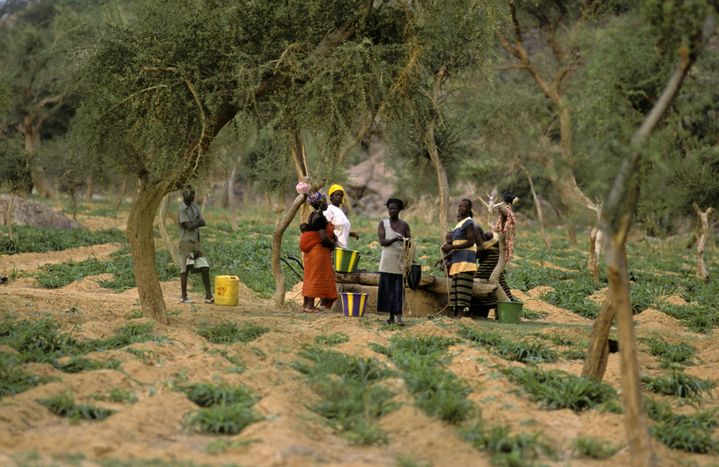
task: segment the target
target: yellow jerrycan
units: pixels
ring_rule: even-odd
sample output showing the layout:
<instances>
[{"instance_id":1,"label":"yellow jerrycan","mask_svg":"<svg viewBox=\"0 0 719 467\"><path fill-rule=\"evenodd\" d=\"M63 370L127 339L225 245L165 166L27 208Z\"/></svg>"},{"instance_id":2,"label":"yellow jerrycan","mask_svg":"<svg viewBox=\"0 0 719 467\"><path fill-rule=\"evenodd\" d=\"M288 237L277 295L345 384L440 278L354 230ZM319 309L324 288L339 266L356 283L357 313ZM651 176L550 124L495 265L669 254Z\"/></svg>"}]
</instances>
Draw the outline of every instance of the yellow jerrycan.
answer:
<instances>
[{"instance_id":1,"label":"yellow jerrycan","mask_svg":"<svg viewBox=\"0 0 719 467\"><path fill-rule=\"evenodd\" d=\"M239 278L236 276L220 275L215 277L214 297L216 305L223 305L234 306L238 304L239 300Z\"/></svg>"}]
</instances>

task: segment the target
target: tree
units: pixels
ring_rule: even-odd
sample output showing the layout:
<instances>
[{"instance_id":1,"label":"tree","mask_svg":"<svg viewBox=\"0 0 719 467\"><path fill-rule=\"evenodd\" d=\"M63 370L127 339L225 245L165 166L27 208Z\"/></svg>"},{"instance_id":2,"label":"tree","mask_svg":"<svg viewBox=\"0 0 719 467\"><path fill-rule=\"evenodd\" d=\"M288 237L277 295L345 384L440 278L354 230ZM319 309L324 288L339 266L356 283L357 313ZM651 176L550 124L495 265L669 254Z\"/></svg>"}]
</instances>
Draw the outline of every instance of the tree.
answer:
<instances>
[{"instance_id":1,"label":"tree","mask_svg":"<svg viewBox=\"0 0 719 467\"><path fill-rule=\"evenodd\" d=\"M72 60L78 61L68 53L73 37L80 32L75 14L63 6L64 2L43 1L33 3L16 13L11 24L0 28L0 60L3 64L0 74L0 83L4 83L5 95L11 102L0 115L0 125L8 138L18 136L22 139L24 148L24 162L22 166L27 174L20 178L26 182L23 188L28 194L34 186L41 194L50 195L53 191L37 158L41 141L63 134L72 115L72 108L68 106L72 96L73 85L70 78L72 71Z\"/></svg>"},{"instance_id":2,"label":"tree","mask_svg":"<svg viewBox=\"0 0 719 467\"><path fill-rule=\"evenodd\" d=\"M603 209L600 226L607 239L607 274L609 282L608 299L595 323L588 353L582 374L596 377L596 371L603 370L609 324L616 315L618 328L622 374L623 401L625 424L633 465L654 465L656 461L651 444L642 395L632 309L629 294L629 282L626 252L626 241L639 195L639 189L636 179L646 142L663 117L681 88L683 81L714 28L714 10L705 4L699 6L703 12L699 19L706 18L702 23L697 23L697 18L692 16L685 23L689 44L679 49L680 61L661 95L632 138L627 154L620 167Z\"/></svg>"}]
</instances>

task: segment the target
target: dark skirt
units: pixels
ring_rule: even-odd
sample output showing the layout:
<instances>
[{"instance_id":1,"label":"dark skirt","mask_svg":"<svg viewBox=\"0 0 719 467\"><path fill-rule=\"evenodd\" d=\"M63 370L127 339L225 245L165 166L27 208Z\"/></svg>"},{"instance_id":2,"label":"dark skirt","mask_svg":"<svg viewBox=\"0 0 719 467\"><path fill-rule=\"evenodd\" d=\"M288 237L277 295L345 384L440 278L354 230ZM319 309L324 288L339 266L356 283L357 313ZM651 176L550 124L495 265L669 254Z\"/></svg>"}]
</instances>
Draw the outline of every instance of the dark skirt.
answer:
<instances>
[{"instance_id":1,"label":"dark skirt","mask_svg":"<svg viewBox=\"0 0 719 467\"><path fill-rule=\"evenodd\" d=\"M386 273L380 272L377 305L377 311L381 313L402 314L403 302L403 276L399 274Z\"/></svg>"},{"instance_id":2,"label":"dark skirt","mask_svg":"<svg viewBox=\"0 0 719 467\"><path fill-rule=\"evenodd\" d=\"M452 276L452 279L450 291L450 306L454 307L456 311L470 306L472 295L474 272L472 271L458 273Z\"/></svg>"}]
</instances>

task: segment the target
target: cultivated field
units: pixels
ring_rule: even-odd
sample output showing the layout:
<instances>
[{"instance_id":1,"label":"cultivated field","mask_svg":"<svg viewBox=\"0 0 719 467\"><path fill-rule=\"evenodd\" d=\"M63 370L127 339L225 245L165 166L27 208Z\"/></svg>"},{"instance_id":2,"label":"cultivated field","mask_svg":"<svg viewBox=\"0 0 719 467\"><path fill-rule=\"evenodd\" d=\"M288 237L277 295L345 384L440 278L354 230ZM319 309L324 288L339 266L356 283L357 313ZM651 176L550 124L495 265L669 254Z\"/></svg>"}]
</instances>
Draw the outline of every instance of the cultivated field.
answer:
<instances>
[{"instance_id":1,"label":"cultivated field","mask_svg":"<svg viewBox=\"0 0 719 467\"><path fill-rule=\"evenodd\" d=\"M91 229L86 235L46 234L36 229L17 229L18 242L3 241L0 259L0 273L11 278L0 290L0 465L417 465L625 465L629 462L621 414L619 353L611 353L603 384L579 378L592 320L606 291L606 283L595 286L585 271L585 245L569 246L559 230L551 232L554 248L547 252L533 227L519 225L515 259L507 281L525 305L525 317L519 325L502 324L491 320L411 318L405 328L386 325L378 314L355 319L328 313L306 315L290 300L298 296L297 278L287 269L289 305L278 310L269 299L274 284L269 271L271 222L259 213L245 213L234 227L222 211L207 211L208 227L202 231L213 274L236 274L242 279L240 304L234 308L203 304L200 282L193 282L191 305L178 305L179 274L164 250L158 256L158 268L172 324L164 327L141 315L127 245L121 232L127 214L99 206L82 211L78 219ZM695 279L692 252L681 242L642 241L630 243L629 256L641 367L657 452L664 465L719 463L719 404L715 382L719 377L719 347L714 333L719 323L717 249L710 249L707 259L716 280L707 286ZM377 268L376 219L352 219L360 234L361 268ZM418 258L428 270L438 257L437 233L426 224L409 218L419 245ZM285 235L285 254L297 254L297 222Z\"/></svg>"}]
</instances>

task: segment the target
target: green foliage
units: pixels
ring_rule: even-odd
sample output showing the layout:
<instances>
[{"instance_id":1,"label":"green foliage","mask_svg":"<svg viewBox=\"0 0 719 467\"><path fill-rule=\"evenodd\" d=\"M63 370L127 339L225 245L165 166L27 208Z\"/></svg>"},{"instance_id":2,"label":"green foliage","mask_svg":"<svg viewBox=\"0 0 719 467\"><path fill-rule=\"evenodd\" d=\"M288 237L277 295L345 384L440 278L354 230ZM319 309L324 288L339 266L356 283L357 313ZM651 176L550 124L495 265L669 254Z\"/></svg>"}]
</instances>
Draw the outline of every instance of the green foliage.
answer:
<instances>
[{"instance_id":1,"label":"green foliage","mask_svg":"<svg viewBox=\"0 0 719 467\"><path fill-rule=\"evenodd\" d=\"M656 393L684 398L690 398L695 399L701 397L702 393L708 393L716 386L716 382L703 379L689 375L680 370L674 370L671 375L659 376L654 378L645 376L641 379L644 386L649 390Z\"/></svg>"},{"instance_id":2,"label":"green foliage","mask_svg":"<svg viewBox=\"0 0 719 467\"><path fill-rule=\"evenodd\" d=\"M394 336L391 341L390 346L386 348L375 347L375 350L386 354L400 370L408 389L415 397L417 406L427 414L436 417L449 423L459 423L467 419L475 409L473 403L467 399L470 389L468 385L451 372L443 369L441 365L447 357L446 353L449 345L453 344L456 340L443 337L431 336L401 337Z\"/></svg>"},{"instance_id":3,"label":"green foliage","mask_svg":"<svg viewBox=\"0 0 719 467\"><path fill-rule=\"evenodd\" d=\"M200 409L192 414L189 418L187 423L189 427L201 432L212 434L232 435L240 433L245 428L251 424L263 419L255 413L251 406L240 403L227 405L221 404Z\"/></svg>"},{"instance_id":4,"label":"green foliage","mask_svg":"<svg viewBox=\"0 0 719 467\"><path fill-rule=\"evenodd\" d=\"M538 434L529 435L524 433L511 435L508 426L495 426L487 430L480 421L470 426L461 430L462 437L473 445L476 449L488 451L492 456L492 465L505 466L519 466L532 465L538 458L541 452L548 453L552 452L548 445L540 442Z\"/></svg>"},{"instance_id":5,"label":"green foliage","mask_svg":"<svg viewBox=\"0 0 719 467\"><path fill-rule=\"evenodd\" d=\"M76 404L73 393L67 391L44 399L38 400L38 402L45 406L53 413L59 416L68 418L73 421L88 420L94 421L103 420L113 414L114 410L102 408L84 404Z\"/></svg>"},{"instance_id":6,"label":"green foliage","mask_svg":"<svg viewBox=\"0 0 719 467\"><path fill-rule=\"evenodd\" d=\"M315 337L315 343L322 345L329 345L331 346L347 342L349 341L349 337L347 334L340 332L336 333L332 333L328 335L319 335Z\"/></svg>"},{"instance_id":7,"label":"green foliage","mask_svg":"<svg viewBox=\"0 0 719 467\"><path fill-rule=\"evenodd\" d=\"M491 332L480 331L476 328L462 325L459 332L461 336L475 343L489 348L491 352L505 359L515 361L526 363L532 363L551 362L556 361L558 357L556 352L542 344L540 341L532 339L524 339L517 341L508 339L497 333Z\"/></svg>"},{"instance_id":8,"label":"green foliage","mask_svg":"<svg viewBox=\"0 0 719 467\"><path fill-rule=\"evenodd\" d=\"M109 392L101 394L94 394L92 397L97 400L117 403L134 404L138 399L135 393L131 390L118 387L113 387Z\"/></svg>"},{"instance_id":9,"label":"green foliage","mask_svg":"<svg viewBox=\"0 0 719 467\"><path fill-rule=\"evenodd\" d=\"M659 335L650 338L640 339L647 346L649 353L660 359L663 368L670 368L679 365L685 366L694 364L696 349L692 346L683 342L675 344L669 343Z\"/></svg>"},{"instance_id":10,"label":"green foliage","mask_svg":"<svg viewBox=\"0 0 719 467\"><path fill-rule=\"evenodd\" d=\"M616 391L610 386L605 383L590 378L574 376L558 370L551 370L547 371L536 368L524 368L516 367L503 370L504 374L513 382L523 387L532 400L539 402L547 409L555 409L568 408L575 411L582 411L599 406L603 406L611 410L616 410L617 396Z\"/></svg>"},{"instance_id":11,"label":"green foliage","mask_svg":"<svg viewBox=\"0 0 719 467\"><path fill-rule=\"evenodd\" d=\"M73 357L64 363L54 362L53 366L61 371L68 373L77 373L102 369L108 369L119 370L121 367L121 361L114 359L103 361L92 360L82 357Z\"/></svg>"},{"instance_id":12,"label":"green foliage","mask_svg":"<svg viewBox=\"0 0 719 467\"><path fill-rule=\"evenodd\" d=\"M201 407L209 407L217 405L223 405L242 404L248 406L252 406L257 400L250 390L242 386L233 386L226 384L196 383L180 388L190 400Z\"/></svg>"},{"instance_id":13,"label":"green foliage","mask_svg":"<svg viewBox=\"0 0 719 467\"><path fill-rule=\"evenodd\" d=\"M99 281L100 285L118 292L127 290L136 286L135 278L132 265L132 258L126 248L112 254L110 260L102 261L92 258L79 262L72 262L45 265L41 267L39 272L33 274L39 285L45 288L58 288L85 277L108 273L113 275L112 279ZM177 277L179 270L166 251L158 251L155 262L157 274L160 280L165 281Z\"/></svg>"},{"instance_id":14,"label":"green foliage","mask_svg":"<svg viewBox=\"0 0 719 467\"><path fill-rule=\"evenodd\" d=\"M46 378L42 378L37 376L26 373L22 368L22 363L20 359L14 355L6 353L0 353L0 398L11 395L18 394L46 381Z\"/></svg>"},{"instance_id":15,"label":"green foliage","mask_svg":"<svg viewBox=\"0 0 719 467\"><path fill-rule=\"evenodd\" d=\"M236 323L229 321L224 321L216 325L207 325L198 329L197 333L209 341L216 344L229 344L239 342L246 343L254 340L271 330L268 328L251 323L242 323L239 327Z\"/></svg>"},{"instance_id":16,"label":"green foliage","mask_svg":"<svg viewBox=\"0 0 719 467\"><path fill-rule=\"evenodd\" d=\"M9 255L20 253L43 253L47 251L57 251L112 242L123 243L127 241L124 234L116 229L98 230L94 231L83 229L53 229L36 227L16 226L12 229L15 235L11 238L5 235L0 235L0 254ZM7 227L1 227L0 232L7 233Z\"/></svg>"},{"instance_id":17,"label":"green foliage","mask_svg":"<svg viewBox=\"0 0 719 467\"><path fill-rule=\"evenodd\" d=\"M577 437L574 442L574 449L575 455L582 457L586 457L594 459L606 459L611 457L616 453L618 449L607 442L599 439L588 437Z\"/></svg>"},{"instance_id":18,"label":"green foliage","mask_svg":"<svg viewBox=\"0 0 719 467\"><path fill-rule=\"evenodd\" d=\"M585 276L579 276L570 280L560 281L552 285L554 290L542 295L542 299L556 306L570 310L584 317L592 319L596 318L599 310L599 305L587 297L595 291L595 286L589 277Z\"/></svg>"},{"instance_id":19,"label":"green foliage","mask_svg":"<svg viewBox=\"0 0 719 467\"><path fill-rule=\"evenodd\" d=\"M349 441L356 444L368 444L383 443L387 441L387 436L376 423L379 418L398 407L391 400L394 394L377 383L393 374L386 367L373 359L354 357L312 346L303 350L299 355L313 364L298 361L293 363L294 368L306 375L313 389L322 399L317 403L309 408L324 418Z\"/></svg>"},{"instance_id":20,"label":"green foliage","mask_svg":"<svg viewBox=\"0 0 719 467\"><path fill-rule=\"evenodd\" d=\"M674 414L669 405L647 398L645 402L648 415L652 420L656 421L656 425L652 427L653 434L659 441L671 448L697 453L714 453L719 452L719 441L713 437L713 432L719 425L719 410L715 408L696 412L692 414Z\"/></svg>"}]
</instances>

